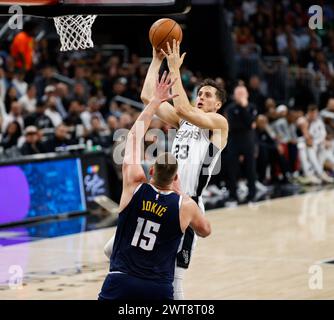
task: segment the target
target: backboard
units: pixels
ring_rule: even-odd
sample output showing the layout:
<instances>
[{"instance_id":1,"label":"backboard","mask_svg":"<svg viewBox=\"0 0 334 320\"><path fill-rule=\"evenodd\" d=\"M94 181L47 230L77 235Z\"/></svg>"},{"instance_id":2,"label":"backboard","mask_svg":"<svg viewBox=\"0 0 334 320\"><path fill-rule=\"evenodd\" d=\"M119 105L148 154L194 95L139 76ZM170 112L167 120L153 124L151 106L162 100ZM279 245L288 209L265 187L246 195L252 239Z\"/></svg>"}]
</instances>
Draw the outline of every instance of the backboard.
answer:
<instances>
[{"instance_id":1,"label":"backboard","mask_svg":"<svg viewBox=\"0 0 334 320\"><path fill-rule=\"evenodd\" d=\"M25 0L14 0L10 1L6 0L0 0L0 15L10 15L9 10L10 6L15 5L21 6L24 14L28 15L50 17L65 15L91 15L95 14L100 15L155 15L180 14L188 12L190 8L191 2L190 0Z\"/></svg>"}]
</instances>

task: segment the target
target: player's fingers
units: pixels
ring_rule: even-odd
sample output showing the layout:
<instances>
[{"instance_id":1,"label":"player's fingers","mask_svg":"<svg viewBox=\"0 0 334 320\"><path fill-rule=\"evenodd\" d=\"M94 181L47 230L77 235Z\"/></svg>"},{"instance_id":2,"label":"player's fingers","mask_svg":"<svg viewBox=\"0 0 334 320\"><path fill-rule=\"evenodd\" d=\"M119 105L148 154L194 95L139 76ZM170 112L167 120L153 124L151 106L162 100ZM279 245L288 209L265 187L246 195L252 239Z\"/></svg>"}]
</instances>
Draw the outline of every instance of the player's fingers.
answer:
<instances>
[{"instance_id":1,"label":"player's fingers","mask_svg":"<svg viewBox=\"0 0 334 320\"><path fill-rule=\"evenodd\" d=\"M173 38L173 53L177 53L176 42L175 38L174 40Z\"/></svg>"},{"instance_id":2,"label":"player's fingers","mask_svg":"<svg viewBox=\"0 0 334 320\"><path fill-rule=\"evenodd\" d=\"M158 57L162 60L166 58L165 57L162 52L158 51L157 52Z\"/></svg>"},{"instance_id":3,"label":"player's fingers","mask_svg":"<svg viewBox=\"0 0 334 320\"><path fill-rule=\"evenodd\" d=\"M168 55L163 49L160 49L161 53L165 56L163 57L166 57L167 59Z\"/></svg>"},{"instance_id":4,"label":"player's fingers","mask_svg":"<svg viewBox=\"0 0 334 320\"><path fill-rule=\"evenodd\" d=\"M181 57L181 63L183 63L183 61L186 55L186 52L184 52Z\"/></svg>"},{"instance_id":5,"label":"player's fingers","mask_svg":"<svg viewBox=\"0 0 334 320\"><path fill-rule=\"evenodd\" d=\"M160 81L161 84L164 84L166 80L167 75L167 71L164 71Z\"/></svg>"},{"instance_id":6,"label":"player's fingers","mask_svg":"<svg viewBox=\"0 0 334 320\"><path fill-rule=\"evenodd\" d=\"M166 78L165 84L169 85L171 81L171 75L169 72Z\"/></svg>"},{"instance_id":7,"label":"player's fingers","mask_svg":"<svg viewBox=\"0 0 334 320\"><path fill-rule=\"evenodd\" d=\"M177 53L179 57L180 55L180 41L177 41Z\"/></svg>"},{"instance_id":8,"label":"player's fingers","mask_svg":"<svg viewBox=\"0 0 334 320\"><path fill-rule=\"evenodd\" d=\"M175 94L171 96L171 99L173 99L179 96L179 94Z\"/></svg>"},{"instance_id":9,"label":"player's fingers","mask_svg":"<svg viewBox=\"0 0 334 320\"><path fill-rule=\"evenodd\" d=\"M169 42L167 42L167 46L168 52L170 55L172 52Z\"/></svg>"}]
</instances>

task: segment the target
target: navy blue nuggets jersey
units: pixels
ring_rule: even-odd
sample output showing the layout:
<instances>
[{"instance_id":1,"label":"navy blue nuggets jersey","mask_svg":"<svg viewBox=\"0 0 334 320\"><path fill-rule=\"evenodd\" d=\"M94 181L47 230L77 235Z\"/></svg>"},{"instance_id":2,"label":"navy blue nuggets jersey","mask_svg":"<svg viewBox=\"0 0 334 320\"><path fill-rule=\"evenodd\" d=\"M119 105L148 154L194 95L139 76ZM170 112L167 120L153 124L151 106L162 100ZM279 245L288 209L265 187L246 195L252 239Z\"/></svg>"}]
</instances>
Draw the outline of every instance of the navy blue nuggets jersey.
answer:
<instances>
[{"instance_id":1,"label":"navy blue nuggets jersey","mask_svg":"<svg viewBox=\"0 0 334 320\"><path fill-rule=\"evenodd\" d=\"M181 238L183 234L180 227L180 221L179 214L182 197L172 191L168 192L164 192L160 191L150 184L144 183L137 189L128 205L119 215L119 219L111 258L110 269L111 272L121 272L133 276L145 279L154 280L160 283L168 283L173 281L176 255Z\"/></svg>"}]
</instances>

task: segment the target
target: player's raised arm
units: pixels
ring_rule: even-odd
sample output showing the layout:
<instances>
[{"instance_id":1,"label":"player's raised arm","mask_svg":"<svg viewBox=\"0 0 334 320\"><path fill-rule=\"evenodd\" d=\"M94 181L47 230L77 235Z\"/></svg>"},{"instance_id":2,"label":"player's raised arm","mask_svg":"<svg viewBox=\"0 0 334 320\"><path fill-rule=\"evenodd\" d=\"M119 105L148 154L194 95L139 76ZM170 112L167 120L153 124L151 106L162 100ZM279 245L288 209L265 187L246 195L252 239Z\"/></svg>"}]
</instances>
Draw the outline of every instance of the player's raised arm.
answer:
<instances>
[{"instance_id":1,"label":"player's raised arm","mask_svg":"<svg viewBox=\"0 0 334 320\"><path fill-rule=\"evenodd\" d=\"M152 98L154 94L156 77L159 72L162 62L164 58L163 54L156 52L156 48L153 48L152 59L148 69L147 73L141 93L141 99L146 106Z\"/></svg>"},{"instance_id":2,"label":"player's raised arm","mask_svg":"<svg viewBox=\"0 0 334 320\"><path fill-rule=\"evenodd\" d=\"M154 89L156 78L156 76L159 72L160 67L164 57L162 53L158 52L153 47L153 57L146 76L142 90L141 95L141 99L144 104L148 104L152 98L154 93ZM176 113L172 105L166 101L162 103L156 111L156 115L163 121L167 123L176 128L180 127L179 126L180 118Z\"/></svg>"},{"instance_id":3,"label":"player's raised arm","mask_svg":"<svg viewBox=\"0 0 334 320\"><path fill-rule=\"evenodd\" d=\"M161 103L171 99L176 96L170 93L170 90L175 81L171 81L170 75L165 72L160 80L160 82L156 76L155 83L154 94L148 105L147 105L134 124L128 134L126 144L122 170L123 176L123 187L124 189L128 188L133 189L139 184L145 180L145 175L141 165L141 147L142 141L148 129L152 119Z\"/></svg>"},{"instance_id":4,"label":"player's raised arm","mask_svg":"<svg viewBox=\"0 0 334 320\"><path fill-rule=\"evenodd\" d=\"M167 58L169 69L172 75L178 79L173 87L173 92L179 95L173 99L175 110L179 117L201 128L213 130L216 129L221 129L227 137L228 125L227 120L220 114L216 113L221 107L223 102L218 100L212 105L210 110L203 110L198 107L194 108L190 103L182 84L180 70L182 64L185 56L185 52L180 57L180 43L173 40L173 48L167 43L168 51L167 53L162 50L162 52L165 56ZM203 94L202 100L207 97L203 95L208 95L209 99L215 94L209 90Z\"/></svg>"}]
</instances>

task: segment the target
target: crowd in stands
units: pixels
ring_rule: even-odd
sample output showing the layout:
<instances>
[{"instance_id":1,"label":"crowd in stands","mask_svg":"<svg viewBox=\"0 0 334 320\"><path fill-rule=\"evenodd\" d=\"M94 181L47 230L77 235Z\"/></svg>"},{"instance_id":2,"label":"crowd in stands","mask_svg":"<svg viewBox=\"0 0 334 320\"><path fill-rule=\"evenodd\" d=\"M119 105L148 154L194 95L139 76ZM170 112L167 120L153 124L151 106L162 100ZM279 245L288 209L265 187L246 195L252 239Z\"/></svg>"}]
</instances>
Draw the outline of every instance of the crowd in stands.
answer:
<instances>
[{"instance_id":1,"label":"crowd in stands","mask_svg":"<svg viewBox=\"0 0 334 320\"><path fill-rule=\"evenodd\" d=\"M253 43L260 47L263 56L286 56L289 62L290 71L300 75L305 71L312 73L317 82L318 96L302 81L298 82L288 100L279 104L265 91L266 83L258 74L242 80L239 85L247 87L248 103L256 110L251 128L256 140L254 151L254 175L259 183L264 184L299 182L309 184L334 183L334 5L323 2L324 30L311 30L308 26L308 15L302 2L282 1L226 1L227 18L233 30L233 37L236 47ZM44 40L35 45L34 59L29 59L29 68L22 61L29 53L18 54L20 48L1 52L0 65L0 157L6 157L62 151L68 145L98 145L105 149L112 149L114 142L114 133L121 128L130 128L142 110L140 93L148 65L142 62L136 54L132 54L126 63L118 54L107 57L96 51L76 52L60 56L56 63L51 65L46 49L47 44ZM184 66L183 79L190 99L194 98L196 87L203 79ZM167 131L171 127L156 118L150 127ZM236 102L232 91L229 100L221 111L226 114L230 104ZM224 186L225 172L214 182L218 188ZM244 159L242 151L238 159L242 167ZM223 165L229 150L228 146L223 155ZM234 173L242 178L244 170ZM147 145L156 141L148 138ZM225 82L217 77L216 81Z\"/></svg>"}]
</instances>

